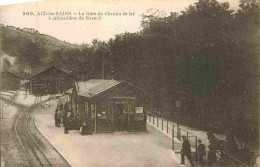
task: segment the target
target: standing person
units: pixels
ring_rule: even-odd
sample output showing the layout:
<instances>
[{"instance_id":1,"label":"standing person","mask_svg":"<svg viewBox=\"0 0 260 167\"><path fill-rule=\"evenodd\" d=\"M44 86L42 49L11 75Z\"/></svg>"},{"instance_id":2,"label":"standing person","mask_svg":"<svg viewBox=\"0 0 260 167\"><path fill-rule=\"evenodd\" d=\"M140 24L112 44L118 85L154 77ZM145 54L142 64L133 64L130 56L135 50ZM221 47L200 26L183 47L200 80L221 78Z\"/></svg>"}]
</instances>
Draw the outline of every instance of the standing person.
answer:
<instances>
[{"instance_id":1,"label":"standing person","mask_svg":"<svg viewBox=\"0 0 260 167\"><path fill-rule=\"evenodd\" d=\"M69 112L69 107L68 102L65 102L64 109L64 114Z\"/></svg>"},{"instance_id":2,"label":"standing person","mask_svg":"<svg viewBox=\"0 0 260 167\"><path fill-rule=\"evenodd\" d=\"M238 148L238 144L236 142L234 135L231 133L229 133L226 138L227 143L226 147L227 147L229 153L231 154L235 154L237 152Z\"/></svg>"},{"instance_id":3,"label":"standing person","mask_svg":"<svg viewBox=\"0 0 260 167\"><path fill-rule=\"evenodd\" d=\"M203 165L204 165L204 161L203 157L206 156L205 146L199 138L198 142L199 144L197 149L198 157L198 161Z\"/></svg>"},{"instance_id":4,"label":"standing person","mask_svg":"<svg viewBox=\"0 0 260 167\"><path fill-rule=\"evenodd\" d=\"M60 127L61 120L62 114L60 110L58 110L57 115L57 126Z\"/></svg>"},{"instance_id":5,"label":"standing person","mask_svg":"<svg viewBox=\"0 0 260 167\"><path fill-rule=\"evenodd\" d=\"M63 106L62 102L59 107L59 111L60 109L62 111L64 106Z\"/></svg>"},{"instance_id":6,"label":"standing person","mask_svg":"<svg viewBox=\"0 0 260 167\"><path fill-rule=\"evenodd\" d=\"M69 121L67 115L65 115L63 119L64 127L64 133L67 134L69 133Z\"/></svg>"},{"instance_id":7,"label":"standing person","mask_svg":"<svg viewBox=\"0 0 260 167\"><path fill-rule=\"evenodd\" d=\"M213 133L208 133L209 145L208 159L209 165L211 165L217 161L216 152L218 145L218 140Z\"/></svg>"},{"instance_id":8,"label":"standing person","mask_svg":"<svg viewBox=\"0 0 260 167\"><path fill-rule=\"evenodd\" d=\"M87 133L87 125L86 120L81 127L81 132L80 130L81 135L86 135Z\"/></svg>"},{"instance_id":9,"label":"standing person","mask_svg":"<svg viewBox=\"0 0 260 167\"><path fill-rule=\"evenodd\" d=\"M93 134L91 126L91 121L90 123L91 119L90 116L88 116L86 122L86 134L89 135Z\"/></svg>"},{"instance_id":10,"label":"standing person","mask_svg":"<svg viewBox=\"0 0 260 167\"><path fill-rule=\"evenodd\" d=\"M183 142L181 152L181 164L185 165L184 164L184 159L186 155L187 158L190 162L192 166L194 166L191 155L191 149L190 142L189 142L187 138L186 140L186 136L182 136L183 140Z\"/></svg>"},{"instance_id":11,"label":"standing person","mask_svg":"<svg viewBox=\"0 0 260 167\"><path fill-rule=\"evenodd\" d=\"M64 118L68 116L67 115L69 111L68 103L66 101L64 106L63 113L63 125L65 128Z\"/></svg>"},{"instance_id":12,"label":"standing person","mask_svg":"<svg viewBox=\"0 0 260 167\"><path fill-rule=\"evenodd\" d=\"M58 109L56 109L55 112L54 116L55 120L55 126L57 127L58 126L57 123L57 115Z\"/></svg>"}]
</instances>

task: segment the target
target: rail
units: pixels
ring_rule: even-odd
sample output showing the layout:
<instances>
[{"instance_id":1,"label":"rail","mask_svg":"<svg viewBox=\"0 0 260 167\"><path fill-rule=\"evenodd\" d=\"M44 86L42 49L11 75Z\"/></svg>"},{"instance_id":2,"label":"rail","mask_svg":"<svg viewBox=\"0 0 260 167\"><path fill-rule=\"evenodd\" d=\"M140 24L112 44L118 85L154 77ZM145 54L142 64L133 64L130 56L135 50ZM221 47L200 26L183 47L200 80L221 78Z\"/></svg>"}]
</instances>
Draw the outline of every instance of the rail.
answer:
<instances>
[{"instance_id":1,"label":"rail","mask_svg":"<svg viewBox=\"0 0 260 167\"><path fill-rule=\"evenodd\" d=\"M234 156L222 150L216 150L216 152L219 158L219 161L230 166L248 167L256 165L253 163L251 164L250 160L249 163L250 164L248 164L244 162L243 162Z\"/></svg>"},{"instance_id":2,"label":"rail","mask_svg":"<svg viewBox=\"0 0 260 167\"><path fill-rule=\"evenodd\" d=\"M24 107L8 99L1 97L0 96L0 100L1 100L5 101L11 105L16 106L19 110L19 115L15 123L15 130L16 136L18 139L22 147L25 154L30 165L31 166L38 165L46 167L47 166L53 166L36 140L33 136L29 128L30 113L27 111L31 110L45 102L52 99L53 98L50 98L32 106L28 108L29 107ZM68 163L60 153L55 149L60 156ZM20 128L22 127L18 128L19 124L24 126L26 127ZM31 140L30 144L28 146L28 142L27 141ZM28 137L25 142L25 137L25 136ZM27 112L22 112L22 110L26 111ZM40 151L35 151L38 149Z\"/></svg>"},{"instance_id":3,"label":"rail","mask_svg":"<svg viewBox=\"0 0 260 167\"><path fill-rule=\"evenodd\" d=\"M179 127L178 131L177 128L177 124L170 121L153 113L149 112L147 112L147 121L160 130L169 135L172 137L172 149L176 151L176 152L179 151L180 147L181 146L177 147L178 141L180 142L180 136L186 136L190 143L192 148L193 148L193 157L196 163L196 166L200 163L197 158L197 147L198 145L197 136ZM254 162L249 165L243 162L237 158L221 150L216 150L217 163L219 163L223 165L234 166L245 167L249 167L254 165ZM179 139L176 142L176 138Z\"/></svg>"},{"instance_id":4,"label":"rail","mask_svg":"<svg viewBox=\"0 0 260 167\"><path fill-rule=\"evenodd\" d=\"M172 140L172 149L176 151L180 151L181 150L180 146L181 140L181 136L186 136L190 143L192 148L192 152L196 155L193 156L197 167L197 147L198 143L197 140L197 136L177 126L177 124L170 121L162 117L160 117L153 113L149 112L147 112L148 121L154 125L152 126L155 126L162 131L171 136ZM176 146L178 143L178 147ZM176 140L177 138L178 140ZM177 141L179 140L179 142Z\"/></svg>"}]
</instances>

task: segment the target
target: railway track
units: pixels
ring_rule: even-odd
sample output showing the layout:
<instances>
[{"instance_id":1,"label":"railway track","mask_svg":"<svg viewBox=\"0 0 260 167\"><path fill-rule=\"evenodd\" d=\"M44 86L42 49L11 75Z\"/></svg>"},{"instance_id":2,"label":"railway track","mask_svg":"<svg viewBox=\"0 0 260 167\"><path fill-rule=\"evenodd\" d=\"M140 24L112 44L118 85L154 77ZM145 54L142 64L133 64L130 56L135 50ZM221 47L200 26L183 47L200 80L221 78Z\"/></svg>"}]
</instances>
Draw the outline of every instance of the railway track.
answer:
<instances>
[{"instance_id":1,"label":"railway track","mask_svg":"<svg viewBox=\"0 0 260 167\"><path fill-rule=\"evenodd\" d=\"M30 166L35 166L52 167L52 165L47 158L42 150L38 144L35 140L30 131L28 127L29 123L28 123L30 119L29 120L30 115L28 113L20 111L20 116L17 120L15 128L17 136L22 145L27 156L29 163L30 161Z\"/></svg>"},{"instance_id":2,"label":"railway track","mask_svg":"<svg viewBox=\"0 0 260 167\"><path fill-rule=\"evenodd\" d=\"M44 136L40 133L36 127L34 119L35 119L36 111L33 109L38 106L32 106L34 107L29 108L21 106L11 101L1 98L1 99L6 101L10 104L15 106L19 108L19 116L17 120L15 122L15 132L18 139L28 160L28 166L37 167L47 167L62 166L66 167L66 166L70 167L69 163L65 160L61 154L54 148Z\"/></svg>"}]
</instances>

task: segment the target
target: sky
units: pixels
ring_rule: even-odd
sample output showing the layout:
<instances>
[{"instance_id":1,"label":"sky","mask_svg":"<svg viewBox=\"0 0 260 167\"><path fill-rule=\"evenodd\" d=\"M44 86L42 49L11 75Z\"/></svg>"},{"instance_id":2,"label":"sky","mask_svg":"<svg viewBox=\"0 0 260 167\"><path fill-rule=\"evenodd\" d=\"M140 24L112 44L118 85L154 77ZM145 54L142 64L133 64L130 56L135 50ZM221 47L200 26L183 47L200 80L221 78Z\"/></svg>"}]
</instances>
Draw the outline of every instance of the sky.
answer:
<instances>
[{"instance_id":1,"label":"sky","mask_svg":"<svg viewBox=\"0 0 260 167\"><path fill-rule=\"evenodd\" d=\"M91 44L93 39L97 39L106 41L118 34L126 32L136 32L141 30L141 26L142 14L147 13L147 10L152 8L161 10L169 14L171 12L179 12L184 10L191 4L193 4L199 0L130 0L84 0L73 1L67 0L46 0L27 3L7 5L1 5L0 8L1 23L21 28L33 28L37 30L41 33L50 35L60 40L64 40L67 42L77 44ZM239 0L218 0L218 2L229 2L231 10L238 10ZM96 13L95 17L102 20L86 20L86 16L93 17L85 14ZM57 20L57 17L75 17L77 20ZM111 13L121 13L121 16L115 15L111 15ZM37 12L48 13L47 15L41 15ZM61 15L63 12L72 13L67 15ZM84 17L84 20L78 20L80 16ZM83 15L79 15L79 12L84 13ZM128 15L123 15L124 11ZM102 13L103 15L97 15L98 13ZM31 11L34 15L30 15Z\"/></svg>"}]
</instances>

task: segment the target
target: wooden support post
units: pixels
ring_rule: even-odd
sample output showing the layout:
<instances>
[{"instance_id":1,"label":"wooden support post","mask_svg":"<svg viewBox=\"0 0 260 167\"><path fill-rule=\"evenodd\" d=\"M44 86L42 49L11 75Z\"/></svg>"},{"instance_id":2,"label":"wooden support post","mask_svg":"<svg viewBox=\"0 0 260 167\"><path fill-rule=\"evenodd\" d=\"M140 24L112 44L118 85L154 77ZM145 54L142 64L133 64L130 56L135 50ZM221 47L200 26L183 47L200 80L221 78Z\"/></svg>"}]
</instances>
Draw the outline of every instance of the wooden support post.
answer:
<instances>
[{"instance_id":1,"label":"wooden support post","mask_svg":"<svg viewBox=\"0 0 260 167\"><path fill-rule=\"evenodd\" d=\"M195 151L196 151L195 156L195 166L197 166L197 136L195 136L196 142L195 140L196 143L195 148L196 146Z\"/></svg>"},{"instance_id":2,"label":"wooden support post","mask_svg":"<svg viewBox=\"0 0 260 167\"><path fill-rule=\"evenodd\" d=\"M95 117L95 132L93 133L97 133L97 114L96 107L96 103L94 103Z\"/></svg>"},{"instance_id":3,"label":"wooden support post","mask_svg":"<svg viewBox=\"0 0 260 167\"><path fill-rule=\"evenodd\" d=\"M88 116L87 120L91 122L88 122L88 126L89 125L92 127L88 127L91 132L93 132L93 126L91 118L91 104L89 100L88 103L88 111L87 118Z\"/></svg>"},{"instance_id":4,"label":"wooden support post","mask_svg":"<svg viewBox=\"0 0 260 167\"><path fill-rule=\"evenodd\" d=\"M60 79L58 79L58 92L60 95Z\"/></svg>"},{"instance_id":5,"label":"wooden support post","mask_svg":"<svg viewBox=\"0 0 260 167\"><path fill-rule=\"evenodd\" d=\"M1 115L1 119L4 119L4 114L3 105L3 101L1 99L0 103Z\"/></svg>"},{"instance_id":6,"label":"wooden support post","mask_svg":"<svg viewBox=\"0 0 260 167\"><path fill-rule=\"evenodd\" d=\"M130 122L129 117L130 105L128 100L127 109L127 120L128 118L127 123L127 129L129 132L129 120Z\"/></svg>"},{"instance_id":7,"label":"wooden support post","mask_svg":"<svg viewBox=\"0 0 260 167\"><path fill-rule=\"evenodd\" d=\"M167 134L168 132L168 120L167 122Z\"/></svg>"},{"instance_id":8,"label":"wooden support post","mask_svg":"<svg viewBox=\"0 0 260 167\"><path fill-rule=\"evenodd\" d=\"M174 151L174 124L172 124L172 148Z\"/></svg>"},{"instance_id":9,"label":"wooden support post","mask_svg":"<svg viewBox=\"0 0 260 167\"><path fill-rule=\"evenodd\" d=\"M144 114L144 130L147 131L146 125L147 117L147 112L148 104L148 100L145 100Z\"/></svg>"},{"instance_id":10,"label":"wooden support post","mask_svg":"<svg viewBox=\"0 0 260 167\"><path fill-rule=\"evenodd\" d=\"M73 98L72 100L73 95L71 95L70 99L71 97L71 115L73 111L72 112L73 106Z\"/></svg>"},{"instance_id":11,"label":"wooden support post","mask_svg":"<svg viewBox=\"0 0 260 167\"><path fill-rule=\"evenodd\" d=\"M163 116L162 119L162 124L161 128L163 131Z\"/></svg>"},{"instance_id":12,"label":"wooden support post","mask_svg":"<svg viewBox=\"0 0 260 167\"><path fill-rule=\"evenodd\" d=\"M114 131L114 106L113 102L111 106L112 116L112 131Z\"/></svg>"},{"instance_id":13,"label":"wooden support post","mask_svg":"<svg viewBox=\"0 0 260 167\"><path fill-rule=\"evenodd\" d=\"M75 109L75 114L78 114L78 99L76 98L74 98L74 102L75 106L74 105Z\"/></svg>"}]
</instances>

